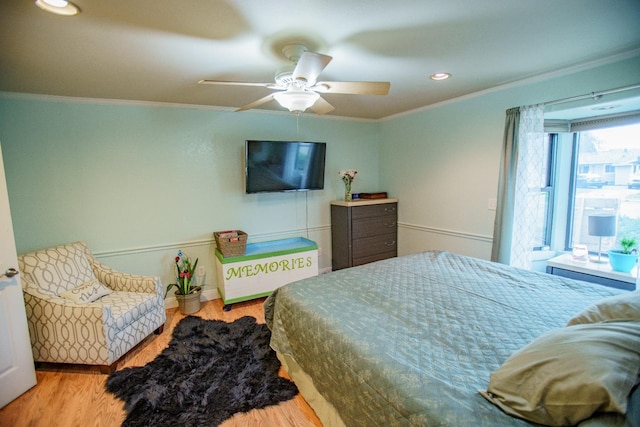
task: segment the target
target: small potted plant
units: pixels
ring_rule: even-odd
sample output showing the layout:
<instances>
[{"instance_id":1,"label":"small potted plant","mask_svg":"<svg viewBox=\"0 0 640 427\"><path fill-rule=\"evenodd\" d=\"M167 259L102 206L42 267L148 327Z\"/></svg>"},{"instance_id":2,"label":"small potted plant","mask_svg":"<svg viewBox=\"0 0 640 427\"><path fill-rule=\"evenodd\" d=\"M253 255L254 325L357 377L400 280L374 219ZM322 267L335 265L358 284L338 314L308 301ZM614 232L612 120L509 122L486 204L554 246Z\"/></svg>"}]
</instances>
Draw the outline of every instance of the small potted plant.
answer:
<instances>
[{"instance_id":1,"label":"small potted plant","mask_svg":"<svg viewBox=\"0 0 640 427\"><path fill-rule=\"evenodd\" d=\"M179 250L175 260L176 272L176 283L169 284L166 289L165 296L174 285L177 289L175 293L181 313L186 314L191 314L200 310L200 301L201 287L196 285L195 280L195 273L198 262L198 258L192 263L189 257Z\"/></svg>"},{"instance_id":2,"label":"small potted plant","mask_svg":"<svg viewBox=\"0 0 640 427\"><path fill-rule=\"evenodd\" d=\"M633 237L625 237L620 240L620 245L621 249L613 249L608 251L609 261L613 270L626 273L630 272L636 264L638 259L637 246L637 239Z\"/></svg>"}]
</instances>

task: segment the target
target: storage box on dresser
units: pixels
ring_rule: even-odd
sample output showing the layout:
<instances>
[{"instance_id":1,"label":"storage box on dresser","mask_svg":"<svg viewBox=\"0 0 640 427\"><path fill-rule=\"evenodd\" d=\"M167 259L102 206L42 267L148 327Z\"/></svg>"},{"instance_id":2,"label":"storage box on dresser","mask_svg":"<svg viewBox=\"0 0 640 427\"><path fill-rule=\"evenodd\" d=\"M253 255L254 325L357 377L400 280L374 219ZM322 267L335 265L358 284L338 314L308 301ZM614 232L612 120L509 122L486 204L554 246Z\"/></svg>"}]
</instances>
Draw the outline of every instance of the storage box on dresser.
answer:
<instances>
[{"instance_id":1,"label":"storage box on dresser","mask_svg":"<svg viewBox=\"0 0 640 427\"><path fill-rule=\"evenodd\" d=\"M332 269L337 270L397 256L397 199L374 199L349 202L331 201L332 253Z\"/></svg>"}]
</instances>

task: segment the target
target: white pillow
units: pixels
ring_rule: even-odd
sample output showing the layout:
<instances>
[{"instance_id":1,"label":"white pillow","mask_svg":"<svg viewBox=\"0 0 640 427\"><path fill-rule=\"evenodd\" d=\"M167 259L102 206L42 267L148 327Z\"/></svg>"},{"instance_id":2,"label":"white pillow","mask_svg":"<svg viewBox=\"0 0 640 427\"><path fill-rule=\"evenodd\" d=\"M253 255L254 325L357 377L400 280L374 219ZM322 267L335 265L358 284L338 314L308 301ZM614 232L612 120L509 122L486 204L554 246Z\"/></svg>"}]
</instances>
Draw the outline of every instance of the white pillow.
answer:
<instances>
[{"instance_id":1,"label":"white pillow","mask_svg":"<svg viewBox=\"0 0 640 427\"><path fill-rule=\"evenodd\" d=\"M605 298L589 306L575 316L568 322L568 326L572 325L612 321L640 321L640 291L633 291L610 297Z\"/></svg>"},{"instance_id":2,"label":"white pillow","mask_svg":"<svg viewBox=\"0 0 640 427\"><path fill-rule=\"evenodd\" d=\"M59 296L77 303L81 304L94 302L95 301L102 297L112 293L112 290L101 284L97 279L94 279L84 283L77 287L60 293Z\"/></svg>"},{"instance_id":3,"label":"white pillow","mask_svg":"<svg viewBox=\"0 0 640 427\"><path fill-rule=\"evenodd\" d=\"M640 322L625 321L576 325L551 331L539 337L510 357L498 370L491 374L488 389L479 393L507 413L533 422L551 426L574 425L598 412L626 413L629 393L638 379L640 367Z\"/></svg>"}]
</instances>

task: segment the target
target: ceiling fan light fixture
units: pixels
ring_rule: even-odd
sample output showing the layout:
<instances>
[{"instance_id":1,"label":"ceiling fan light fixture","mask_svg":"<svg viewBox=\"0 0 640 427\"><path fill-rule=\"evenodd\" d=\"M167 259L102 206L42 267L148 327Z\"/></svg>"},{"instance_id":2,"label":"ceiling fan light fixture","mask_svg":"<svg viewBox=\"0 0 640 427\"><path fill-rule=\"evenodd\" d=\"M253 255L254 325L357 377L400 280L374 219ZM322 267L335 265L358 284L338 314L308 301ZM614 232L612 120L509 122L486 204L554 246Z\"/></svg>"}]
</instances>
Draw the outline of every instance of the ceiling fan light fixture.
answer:
<instances>
[{"instance_id":1,"label":"ceiling fan light fixture","mask_svg":"<svg viewBox=\"0 0 640 427\"><path fill-rule=\"evenodd\" d=\"M65 0L35 0L35 4L42 9L48 12L60 15L67 16L72 16L78 14L79 10L77 6L72 3Z\"/></svg>"},{"instance_id":2,"label":"ceiling fan light fixture","mask_svg":"<svg viewBox=\"0 0 640 427\"><path fill-rule=\"evenodd\" d=\"M441 73L435 73L430 76L430 79L435 81L439 81L449 79L451 76L451 74L447 73L439 72Z\"/></svg>"},{"instance_id":3,"label":"ceiling fan light fixture","mask_svg":"<svg viewBox=\"0 0 640 427\"><path fill-rule=\"evenodd\" d=\"M273 96L278 103L283 107L294 113L300 113L311 107L316 102L320 96L318 93L310 91L291 89L285 91L274 93Z\"/></svg>"}]
</instances>

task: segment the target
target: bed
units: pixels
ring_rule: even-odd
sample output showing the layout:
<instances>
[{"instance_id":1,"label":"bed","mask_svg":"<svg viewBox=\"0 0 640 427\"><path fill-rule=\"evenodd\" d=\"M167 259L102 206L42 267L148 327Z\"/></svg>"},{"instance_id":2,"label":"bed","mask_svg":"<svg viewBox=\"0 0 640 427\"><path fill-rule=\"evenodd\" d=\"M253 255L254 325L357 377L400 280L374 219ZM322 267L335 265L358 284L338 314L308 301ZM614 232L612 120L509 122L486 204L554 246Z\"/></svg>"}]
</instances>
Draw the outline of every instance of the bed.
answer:
<instances>
[{"instance_id":1,"label":"bed","mask_svg":"<svg viewBox=\"0 0 640 427\"><path fill-rule=\"evenodd\" d=\"M431 251L391 259L325 274L286 285L276 290L265 302L265 319L272 332L271 345L302 394L326 426L531 426L531 422L507 414L478 392L487 390L490 377L509 357L541 335L565 326L576 313L605 298L616 298L626 291L513 268L504 265L442 251ZM625 416L613 413L596 414L580 424L584 426L625 426Z\"/></svg>"}]
</instances>

